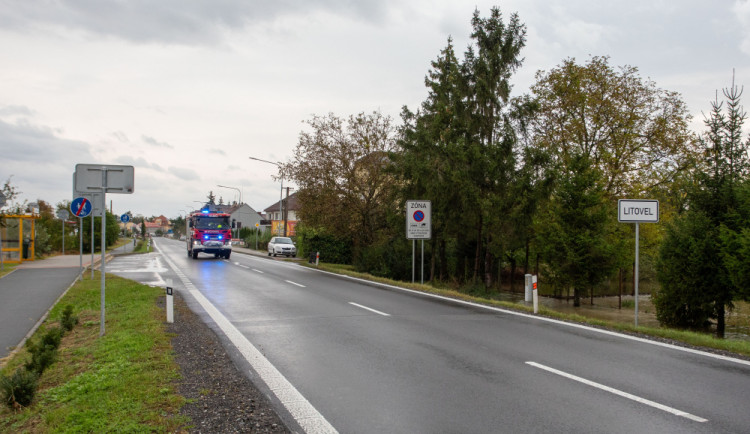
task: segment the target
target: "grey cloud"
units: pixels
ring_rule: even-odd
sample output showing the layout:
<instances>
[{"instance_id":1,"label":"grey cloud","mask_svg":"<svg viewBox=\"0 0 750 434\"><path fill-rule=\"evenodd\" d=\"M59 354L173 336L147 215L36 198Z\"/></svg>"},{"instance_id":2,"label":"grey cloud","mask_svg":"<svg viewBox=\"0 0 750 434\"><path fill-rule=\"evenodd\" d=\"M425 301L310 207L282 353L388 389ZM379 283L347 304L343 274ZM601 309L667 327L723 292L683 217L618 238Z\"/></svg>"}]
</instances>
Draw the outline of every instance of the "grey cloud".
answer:
<instances>
[{"instance_id":1,"label":"grey cloud","mask_svg":"<svg viewBox=\"0 0 750 434\"><path fill-rule=\"evenodd\" d=\"M31 161L43 163L47 162L52 163L73 160L91 160L90 145L83 142L61 138L56 135L56 130L49 127L31 124L28 120L23 119L13 124L0 120L0 154L5 161Z\"/></svg>"},{"instance_id":2,"label":"grey cloud","mask_svg":"<svg viewBox=\"0 0 750 434\"><path fill-rule=\"evenodd\" d=\"M11 106L4 106L0 107L0 116L12 116L16 115L27 116L34 116L34 111L29 108L25 106L9 105Z\"/></svg>"},{"instance_id":3,"label":"grey cloud","mask_svg":"<svg viewBox=\"0 0 750 434\"><path fill-rule=\"evenodd\" d=\"M136 158L127 155L125 156L120 156L115 159L115 163L123 165L130 165L139 168L151 169L159 172L163 172L165 171L162 167L155 163L150 163L142 157Z\"/></svg>"},{"instance_id":4,"label":"grey cloud","mask_svg":"<svg viewBox=\"0 0 750 434\"><path fill-rule=\"evenodd\" d=\"M193 170L184 168L173 167L169 167L168 172L181 179L186 181L199 180L200 178L199 174Z\"/></svg>"},{"instance_id":5,"label":"grey cloud","mask_svg":"<svg viewBox=\"0 0 750 434\"><path fill-rule=\"evenodd\" d=\"M223 150L216 148L211 148L209 151L209 152L220 155L225 156L226 156L226 154Z\"/></svg>"},{"instance_id":6,"label":"grey cloud","mask_svg":"<svg viewBox=\"0 0 750 434\"><path fill-rule=\"evenodd\" d=\"M382 21L387 14L388 2L375 0L358 1L342 0L285 0L269 2L256 0L252 1L238 0L131 0L122 2L90 0L64 0L53 2L36 2L25 0L6 0L0 10L0 28L22 31L32 31L39 26L57 26L70 29L82 29L92 34L113 36L137 43L162 43L184 45L198 45L213 44L220 41L223 29L235 29L258 23L269 22L288 15L304 15L321 10L374 22Z\"/></svg>"},{"instance_id":7,"label":"grey cloud","mask_svg":"<svg viewBox=\"0 0 750 434\"><path fill-rule=\"evenodd\" d=\"M112 135L114 137L120 142L125 143L129 143L129 141L126 134L124 132L118 131L117 132L113 132Z\"/></svg>"},{"instance_id":8,"label":"grey cloud","mask_svg":"<svg viewBox=\"0 0 750 434\"><path fill-rule=\"evenodd\" d=\"M148 136L142 135L142 140L148 144L153 146L166 148L170 149L174 149L175 148L171 145L165 142L160 142L153 138Z\"/></svg>"}]
</instances>

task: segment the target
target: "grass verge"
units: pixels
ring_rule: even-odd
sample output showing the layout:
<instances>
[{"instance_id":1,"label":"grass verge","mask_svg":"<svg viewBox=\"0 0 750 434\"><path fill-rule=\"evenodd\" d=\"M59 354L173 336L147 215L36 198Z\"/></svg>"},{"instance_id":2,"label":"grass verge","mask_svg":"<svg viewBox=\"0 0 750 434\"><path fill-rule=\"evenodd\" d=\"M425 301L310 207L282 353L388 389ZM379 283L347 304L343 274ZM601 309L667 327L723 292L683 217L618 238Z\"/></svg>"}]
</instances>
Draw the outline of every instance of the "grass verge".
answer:
<instances>
[{"instance_id":1,"label":"grass verge","mask_svg":"<svg viewBox=\"0 0 750 434\"><path fill-rule=\"evenodd\" d=\"M575 314L562 313L540 306L539 314L543 316L570 322L582 323L615 331L632 334L639 334L672 341L709 350L718 350L750 357L750 342L738 340L720 339L710 334L660 327L636 327L631 323L624 323L597 319ZM354 271L352 266L321 263L317 268L326 271L423 292L476 303L529 313L533 313L533 308L510 302L490 299L469 294L454 290L438 288L425 284L402 282ZM314 265L303 264L307 266L314 267Z\"/></svg>"},{"instance_id":2,"label":"grass verge","mask_svg":"<svg viewBox=\"0 0 750 434\"><path fill-rule=\"evenodd\" d=\"M50 327L56 326L66 305L72 305L80 323L62 339L57 360L40 378L37 394L31 406L18 410L12 410L3 404L0 408L0 432L173 432L185 425L186 420L177 414L185 399L177 394L175 380L179 378L179 368L173 359L169 335L165 333L162 309L157 306L157 299L164 291L111 275L106 276L106 335L100 338L100 277L98 271L92 279L76 283L53 309L48 318L32 339L37 339ZM1 372L8 376L31 357L24 348L12 358Z\"/></svg>"},{"instance_id":3,"label":"grass verge","mask_svg":"<svg viewBox=\"0 0 750 434\"><path fill-rule=\"evenodd\" d=\"M8 274L15 269L18 264L14 263L8 264L10 263L5 263L3 264L3 268L4 269L0 270L0 278Z\"/></svg>"}]
</instances>

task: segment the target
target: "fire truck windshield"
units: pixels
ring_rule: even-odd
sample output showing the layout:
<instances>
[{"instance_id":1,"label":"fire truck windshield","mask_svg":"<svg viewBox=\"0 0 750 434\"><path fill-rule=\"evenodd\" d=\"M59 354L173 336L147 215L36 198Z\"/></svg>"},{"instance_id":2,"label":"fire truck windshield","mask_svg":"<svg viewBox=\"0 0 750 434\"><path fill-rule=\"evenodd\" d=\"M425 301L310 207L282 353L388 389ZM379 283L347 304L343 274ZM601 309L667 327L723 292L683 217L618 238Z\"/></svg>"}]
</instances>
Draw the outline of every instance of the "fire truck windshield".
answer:
<instances>
[{"instance_id":1,"label":"fire truck windshield","mask_svg":"<svg viewBox=\"0 0 750 434\"><path fill-rule=\"evenodd\" d=\"M228 229L231 227L229 223L229 217L217 217L199 216L195 218L194 225L196 229Z\"/></svg>"}]
</instances>

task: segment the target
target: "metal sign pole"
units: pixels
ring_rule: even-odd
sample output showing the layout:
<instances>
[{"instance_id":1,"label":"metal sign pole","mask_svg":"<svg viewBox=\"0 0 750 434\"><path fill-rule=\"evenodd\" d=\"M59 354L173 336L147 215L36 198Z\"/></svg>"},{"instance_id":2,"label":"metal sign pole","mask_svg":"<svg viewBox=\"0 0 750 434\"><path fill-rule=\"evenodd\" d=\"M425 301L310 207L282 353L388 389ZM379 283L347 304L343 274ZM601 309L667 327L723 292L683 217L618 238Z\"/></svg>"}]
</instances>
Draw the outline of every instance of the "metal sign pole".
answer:
<instances>
[{"instance_id":1,"label":"metal sign pole","mask_svg":"<svg viewBox=\"0 0 750 434\"><path fill-rule=\"evenodd\" d=\"M635 305L635 326L638 327L639 291L639 224L637 221L635 224L635 268L634 283Z\"/></svg>"},{"instance_id":2,"label":"metal sign pole","mask_svg":"<svg viewBox=\"0 0 750 434\"><path fill-rule=\"evenodd\" d=\"M106 235L106 207L102 207L101 234L101 256L100 267L101 283L100 287L101 297L100 303L101 307L100 324L100 337L105 334L105 269ZM106 203L107 171L106 168L102 170L102 197L103 203Z\"/></svg>"},{"instance_id":3,"label":"metal sign pole","mask_svg":"<svg viewBox=\"0 0 750 434\"><path fill-rule=\"evenodd\" d=\"M65 253L65 218L61 219L62 227L61 225L62 243L62 254L64 257Z\"/></svg>"},{"instance_id":4,"label":"metal sign pole","mask_svg":"<svg viewBox=\"0 0 750 434\"><path fill-rule=\"evenodd\" d=\"M91 260L90 264L91 280L95 279L94 278L94 254L95 248L94 246L95 242L94 229L95 231L94 220L94 214L92 213L90 217L91 217L91 238L90 242L91 246Z\"/></svg>"},{"instance_id":5,"label":"metal sign pole","mask_svg":"<svg viewBox=\"0 0 750 434\"><path fill-rule=\"evenodd\" d=\"M81 280L82 282L83 276L82 256L83 252L82 243L83 238L82 227L82 222L83 218L79 216L79 280Z\"/></svg>"},{"instance_id":6,"label":"metal sign pole","mask_svg":"<svg viewBox=\"0 0 750 434\"><path fill-rule=\"evenodd\" d=\"M424 284L424 240L422 240L421 243L421 284Z\"/></svg>"},{"instance_id":7,"label":"metal sign pole","mask_svg":"<svg viewBox=\"0 0 750 434\"><path fill-rule=\"evenodd\" d=\"M415 246L416 240L411 240L413 241L412 256L412 283L416 282L415 281Z\"/></svg>"}]
</instances>

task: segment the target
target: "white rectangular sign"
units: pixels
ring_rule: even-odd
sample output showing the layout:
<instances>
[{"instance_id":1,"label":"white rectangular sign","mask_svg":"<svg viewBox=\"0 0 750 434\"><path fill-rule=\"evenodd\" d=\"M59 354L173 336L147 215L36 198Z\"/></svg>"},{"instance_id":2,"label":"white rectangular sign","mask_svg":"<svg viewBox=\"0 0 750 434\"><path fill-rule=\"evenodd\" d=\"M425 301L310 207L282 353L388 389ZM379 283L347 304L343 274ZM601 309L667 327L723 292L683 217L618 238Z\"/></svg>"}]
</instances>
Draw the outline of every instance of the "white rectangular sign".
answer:
<instances>
[{"instance_id":1,"label":"white rectangular sign","mask_svg":"<svg viewBox=\"0 0 750 434\"><path fill-rule=\"evenodd\" d=\"M658 200L643 200L621 199L618 202L618 222L643 223L654 223L659 221L659 204Z\"/></svg>"},{"instance_id":2,"label":"white rectangular sign","mask_svg":"<svg viewBox=\"0 0 750 434\"><path fill-rule=\"evenodd\" d=\"M431 239L431 202L428 200L408 200L406 203L406 231L407 239L417 240L418 239Z\"/></svg>"},{"instance_id":3,"label":"white rectangular sign","mask_svg":"<svg viewBox=\"0 0 750 434\"><path fill-rule=\"evenodd\" d=\"M76 164L74 191L82 192L101 192L104 187L108 193L133 194L134 189L134 166L114 165L88 164ZM104 172L106 172L106 185L104 185L105 179Z\"/></svg>"},{"instance_id":4,"label":"white rectangular sign","mask_svg":"<svg viewBox=\"0 0 750 434\"><path fill-rule=\"evenodd\" d=\"M79 197L83 197L90 201L92 205L91 215L96 216L100 216L104 207L104 199L101 192L90 192L77 191L75 187L76 181L76 174L74 171L73 176L73 199Z\"/></svg>"}]
</instances>

